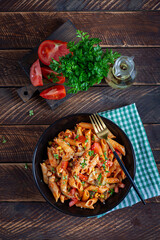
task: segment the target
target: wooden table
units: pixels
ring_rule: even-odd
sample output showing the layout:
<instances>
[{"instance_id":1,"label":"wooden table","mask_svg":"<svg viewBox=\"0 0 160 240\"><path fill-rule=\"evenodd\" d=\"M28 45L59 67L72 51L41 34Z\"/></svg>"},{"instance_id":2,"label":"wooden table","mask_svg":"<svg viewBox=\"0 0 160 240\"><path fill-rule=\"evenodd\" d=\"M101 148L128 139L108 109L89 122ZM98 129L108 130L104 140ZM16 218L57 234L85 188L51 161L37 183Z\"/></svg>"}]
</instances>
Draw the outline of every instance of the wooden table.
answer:
<instances>
[{"instance_id":1,"label":"wooden table","mask_svg":"<svg viewBox=\"0 0 160 240\"><path fill-rule=\"evenodd\" d=\"M146 206L139 203L132 207L119 210L111 213L99 219L95 218L89 219L67 216L53 209L41 196L34 183L32 175L32 155L37 141L44 130L52 123L61 117L74 113L88 113L120 107L135 102L147 133L153 152L157 166L160 171L160 23L160 4L158 0L132 1L116 0L105 1L85 0L77 1L29 0L7 1L0 1L0 109L0 135L1 139L0 152L0 239L75 239L79 240L86 239L116 239L139 239L144 240L159 239L160 197L149 199ZM53 112L43 99L36 95L27 103L23 103L17 95L16 89L30 83L17 61L32 48L49 35L67 19L71 20L77 28L90 33L92 37L99 37L102 41L103 48L109 47L125 55L134 56L138 73L136 80L133 86L125 90L119 91L108 87L104 82L98 86L91 87L88 92L80 93L68 100ZM29 117L29 110L34 110L34 115ZM7 143L2 143L2 136L6 139ZM29 164L29 168L25 170L25 163Z\"/></svg>"}]
</instances>

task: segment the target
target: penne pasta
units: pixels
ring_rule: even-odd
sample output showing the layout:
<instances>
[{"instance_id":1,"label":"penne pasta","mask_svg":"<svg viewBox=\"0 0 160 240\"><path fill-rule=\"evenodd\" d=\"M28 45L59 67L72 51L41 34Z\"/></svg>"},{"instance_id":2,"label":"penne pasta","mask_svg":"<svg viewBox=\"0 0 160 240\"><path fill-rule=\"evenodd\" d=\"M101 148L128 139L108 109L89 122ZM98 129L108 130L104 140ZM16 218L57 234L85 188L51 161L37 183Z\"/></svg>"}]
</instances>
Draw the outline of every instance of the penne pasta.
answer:
<instances>
[{"instance_id":1,"label":"penne pasta","mask_svg":"<svg viewBox=\"0 0 160 240\"><path fill-rule=\"evenodd\" d=\"M107 199L112 195L114 191L118 193L120 188L126 187L122 182L126 177L114 155L108 145L106 140L98 138L94 131L91 123L81 122L72 130L61 131L53 140L47 150L48 157L44 162L40 164L44 183L47 184L54 197L56 202L60 200L63 204L66 199L70 200L69 206L75 206L83 208L94 209L94 205L98 201L104 202ZM120 144L111 138L116 137L110 132L109 134L111 143L118 152L119 156L123 160L121 155L125 155L125 148Z\"/></svg>"}]
</instances>

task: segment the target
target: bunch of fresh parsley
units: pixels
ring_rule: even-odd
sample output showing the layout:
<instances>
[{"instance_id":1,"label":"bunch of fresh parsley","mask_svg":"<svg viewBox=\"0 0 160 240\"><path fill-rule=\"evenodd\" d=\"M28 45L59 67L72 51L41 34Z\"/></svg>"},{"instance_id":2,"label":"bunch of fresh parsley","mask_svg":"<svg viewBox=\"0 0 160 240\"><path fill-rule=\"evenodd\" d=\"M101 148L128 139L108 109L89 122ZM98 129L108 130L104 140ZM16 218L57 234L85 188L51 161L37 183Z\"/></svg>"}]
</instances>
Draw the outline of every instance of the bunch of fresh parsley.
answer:
<instances>
[{"instance_id":1,"label":"bunch of fresh parsley","mask_svg":"<svg viewBox=\"0 0 160 240\"><path fill-rule=\"evenodd\" d=\"M119 53L110 51L107 48L106 52L103 52L99 44L101 40L97 38L89 38L88 33L77 30L77 37L82 39L77 43L72 41L67 44L67 48L72 52L63 57L59 57L60 61L58 62L52 59L50 66L51 69L56 72L60 75L62 73L67 79L65 85L70 87L68 93L76 93L79 91L86 91L90 87L97 83L98 85L103 78L107 76L109 70L110 64L114 64L115 59L117 59L120 55Z\"/></svg>"}]
</instances>

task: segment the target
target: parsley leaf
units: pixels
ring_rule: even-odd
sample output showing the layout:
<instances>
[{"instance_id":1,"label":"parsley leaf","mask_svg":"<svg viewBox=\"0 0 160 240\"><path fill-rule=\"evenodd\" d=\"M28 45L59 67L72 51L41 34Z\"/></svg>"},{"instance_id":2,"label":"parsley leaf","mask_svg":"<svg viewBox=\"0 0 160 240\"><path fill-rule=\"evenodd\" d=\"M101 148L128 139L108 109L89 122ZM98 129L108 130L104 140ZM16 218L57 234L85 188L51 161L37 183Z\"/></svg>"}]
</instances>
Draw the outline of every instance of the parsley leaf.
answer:
<instances>
[{"instance_id":1,"label":"parsley leaf","mask_svg":"<svg viewBox=\"0 0 160 240\"><path fill-rule=\"evenodd\" d=\"M59 159L59 155L58 154L54 154L54 157L58 160Z\"/></svg>"},{"instance_id":2,"label":"parsley leaf","mask_svg":"<svg viewBox=\"0 0 160 240\"><path fill-rule=\"evenodd\" d=\"M3 135L2 138L2 142L4 145L7 141Z\"/></svg>"},{"instance_id":3,"label":"parsley leaf","mask_svg":"<svg viewBox=\"0 0 160 240\"><path fill-rule=\"evenodd\" d=\"M79 91L87 91L89 87L93 86L95 84L99 84L104 77L107 77L110 65L110 64L114 64L115 60L120 56L120 54L107 49L106 52L103 52L99 44L101 40L97 38L90 38L88 33L77 30L77 38L82 39L77 43L72 41L68 42L67 46L70 51L70 53L64 56L59 58L59 62L53 59L50 64L50 68L54 71L65 76L67 80L65 84L69 87L68 93L76 93Z\"/></svg>"},{"instance_id":4,"label":"parsley leaf","mask_svg":"<svg viewBox=\"0 0 160 240\"><path fill-rule=\"evenodd\" d=\"M25 163L25 169L28 169L28 165L29 164Z\"/></svg>"},{"instance_id":5,"label":"parsley leaf","mask_svg":"<svg viewBox=\"0 0 160 240\"><path fill-rule=\"evenodd\" d=\"M100 184L102 176L102 174L100 173L97 179L98 180L98 184Z\"/></svg>"},{"instance_id":6,"label":"parsley leaf","mask_svg":"<svg viewBox=\"0 0 160 240\"><path fill-rule=\"evenodd\" d=\"M80 164L82 167L83 168L87 165L86 162L85 158L84 161L81 163Z\"/></svg>"},{"instance_id":7,"label":"parsley leaf","mask_svg":"<svg viewBox=\"0 0 160 240\"><path fill-rule=\"evenodd\" d=\"M76 139L80 138L79 137L78 133L75 138Z\"/></svg>"},{"instance_id":8,"label":"parsley leaf","mask_svg":"<svg viewBox=\"0 0 160 240\"><path fill-rule=\"evenodd\" d=\"M114 193L114 189L111 189L107 192L110 193L112 195Z\"/></svg>"},{"instance_id":9,"label":"parsley leaf","mask_svg":"<svg viewBox=\"0 0 160 240\"><path fill-rule=\"evenodd\" d=\"M55 172L55 168L53 166L52 169L51 169L54 174Z\"/></svg>"},{"instance_id":10,"label":"parsley leaf","mask_svg":"<svg viewBox=\"0 0 160 240\"><path fill-rule=\"evenodd\" d=\"M29 110L29 116L33 116L34 115L34 111L33 110Z\"/></svg>"},{"instance_id":11,"label":"parsley leaf","mask_svg":"<svg viewBox=\"0 0 160 240\"><path fill-rule=\"evenodd\" d=\"M94 156L94 151L91 150L88 152L89 156Z\"/></svg>"},{"instance_id":12,"label":"parsley leaf","mask_svg":"<svg viewBox=\"0 0 160 240\"><path fill-rule=\"evenodd\" d=\"M106 155L106 151L104 152L105 160L109 160L108 159Z\"/></svg>"},{"instance_id":13,"label":"parsley leaf","mask_svg":"<svg viewBox=\"0 0 160 240\"><path fill-rule=\"evenodd\" d=\"M82 185L84 186L85 185L85 181L82 181Z\"/></svg>"}]
</instances>

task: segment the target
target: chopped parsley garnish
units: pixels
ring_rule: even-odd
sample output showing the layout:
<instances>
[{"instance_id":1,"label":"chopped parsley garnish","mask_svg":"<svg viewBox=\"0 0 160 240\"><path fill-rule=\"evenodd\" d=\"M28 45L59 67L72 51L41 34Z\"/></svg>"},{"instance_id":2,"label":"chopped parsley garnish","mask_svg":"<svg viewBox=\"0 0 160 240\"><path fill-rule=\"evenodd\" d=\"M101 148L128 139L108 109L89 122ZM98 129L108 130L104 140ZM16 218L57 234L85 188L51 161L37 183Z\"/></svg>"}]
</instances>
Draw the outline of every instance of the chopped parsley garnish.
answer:
<instances>
[{"instance_id":1,"label":"chopped parsley garnish","mask_svg":"<svg viewBox=\"0 0 160 240\"><path fill-rule=\"evenodd\" d=\"M102 174L100 173L97 179L99 184L100 184L102 176Z\"/></svg>"},{"instance_id":2,"label":"chopped parsley garnish","mask_svg":"<svg viewBox=\"0 0 160 240\"><path fill-rule=\"evenodd\" d=\"M106 170L105 172L108 173L110 172Z\"/></svg>"},{"instance_id":3,"label":"chopped parsley garnish","mask_svg":"<svg viewBox=\"0 0 160 240\"><path fill-rule=\"evenodd\" d=\"M33 116L34 115L34 111L33 110L29 110L29 116Z\"/></svg>"},{"instance_id":4,"label":"chopped parsley garnish","mask_svg":"<svg viewBox=\"0 0 160 240\"><path fill-rule=\"evenodd\" d=\"M106 168L105 163L103 163L102 167L103 167L105 171Z\"/></svg>"},{"instance_id":5,"label":"chopped parsley garnish","mask_svg":"<svg viewBox=\"0 0 160 240\"><path fill-rule=\"evenodd\" d=\"M93 135L92 137L92 141L95 141L95 137Z\"/></svg>"},{"instance_id":6,"label":"chopped parsley garnish","mask_svg":"<svg viewBox=\"0 0 160 240\"><path fill-rule=\"evenodd\" d=\"M82 181L82 185L84 186L85 185L85 181Z\"/></svg>"},{"instance_id":7,"label":"chopped parsley garnish","mask_svg":"<svg viewBox=\"0 0 160 240\"><path fill-rule=\"evenodd\" d=\"M75 180L77 177L77 175L74 175Z\"/></svg>"},{"instance_id":8,"label":"chopped parsley garnish","mask_svg":"<svg viewBox=\"0 0 160 240\"><path fill-rule=\"evenodd\" d=\"M81 168L83 168L87 165L86 162L85 158L84 160L85 161L79 164L83 167Z\"/></svg>"},{"instance_id":9,"label":"chopped parsley garnish","mask_svg":"<svg viewBox=\"0 0 160 240\"><path fill-rule=\"evenodd\" d=\"M106 155L106 152L104 152L105 160L109 160L108 159Z\"/></svg>"},{"instance_id":10,"label":"chopped parsley garnish","mask_svg":"<svg viewBox=\"0 0 160 240\"><path fill-rule=\"evenodd\" d=\"M108 191L109 194L110 192L111 196L114 192L114 189L113 188Z\"/></svg>"},{"instance_id":11,"label":"chopped parsley garnish","mask_svg":"<svg viewBox=\"0 0 160 240\"><path fill-rule=\"evenodd\" d=\"M59 159L59 155L58 154L54 154L54 157L58 160Z\"/></svg>"},{"instance_id":12,"label":"chopped parsley garnish","mask_svg":"<svg viewBox=\"0 0 160 240\"><path fill-rule=\"evenodd\" d=\"M86 149L86 146L84 146L84 149Z\"/></svg>"},{"instance_id":13,"label":"chopped parsley garnish","mask_svg":"<svg viewBox=\"0 0 160 240\"><path fill-rule=\"evenodd\" d=\"M63 180L67 180L67 176L63 176Z\"/></svg>"},{"instance_id":14,"label":"chopped parsley garnish","mask_svg":"<svg viewBox=\"0 0 160 240\"><path fill-rule=\"evenodd\" d=\"M92 199L94 196L95 192L94 191L90 191L90 198Z\"/></svg>"},{"instance_id":15,"label":"chopped parsley garnish","mask_svg":"<svg viewBox=\"0 0 160 240\"><path fill-rule=\"evenodd\" d=\"M86 144L88 141L88 139L86 139L85 142Z\"/></svg>"},{"instance_id":16,"label":"chopped parsley garnish","mask_svg":"<svg viewBox=\"0 0 160 240\"><path fill-rule=\"evenodd\" d=\"M2 143L5 144L7 141L3 135L2 139Z\"/></svg>"},{"instance_id":17,"label":"chopped parsley garnish","mask_svg":"<svg viewBox=\"0 0 160 240\"><path fill-rule=\"evenodd\" d=\"M70 147L70 143L68 142L67 143Z\"/></svg>"},{"instance_id":18,"label":"chopped parsley garnish","mask_svg":"<svg viewBox=\"0 0 160 240\"><path fill-rule=\"evenodd\" d=\"M94 156L94 151L91 150L88 152L89 156Z\"/></svg>"},{"instance_id":19,"label":"chopped parsley garnish","mask_svg":"<svg viewBox=\"0 0 160 240\"><path fill-rule=\"evenodd\" d=\"M68 138L68 136L64 136L64 138Z\"/></svg>"},{"instance_id":20,"label":"chopped parsley garnish","mask_svg":"<svg viewBox=\"0 0 160 240\"><path fill-rule=\"evenodd\" d=\"M76 139L80 138L79 137L78 133L75 138Z\"/></svg>"},{"instance_id":21,"label":"chopped parsley garnish","mask_svg":"<svg viewBox=\"0 0 160 240\"><path fill-rule=\"evenodd\" d=\"M25 163L25 169L28 169L28 165L29 164Z\"/></svg>"},{"instance_id":22,"label":"chopped parsley garnish","mask_svg":"<svg viewBox=\"0 0 160 240\"><path fill-rule=\"evenodd\" d=\"M52 169L51 169L54 174L55 172L55 168L53 166Z\"/></svg>"}]
</instances>

